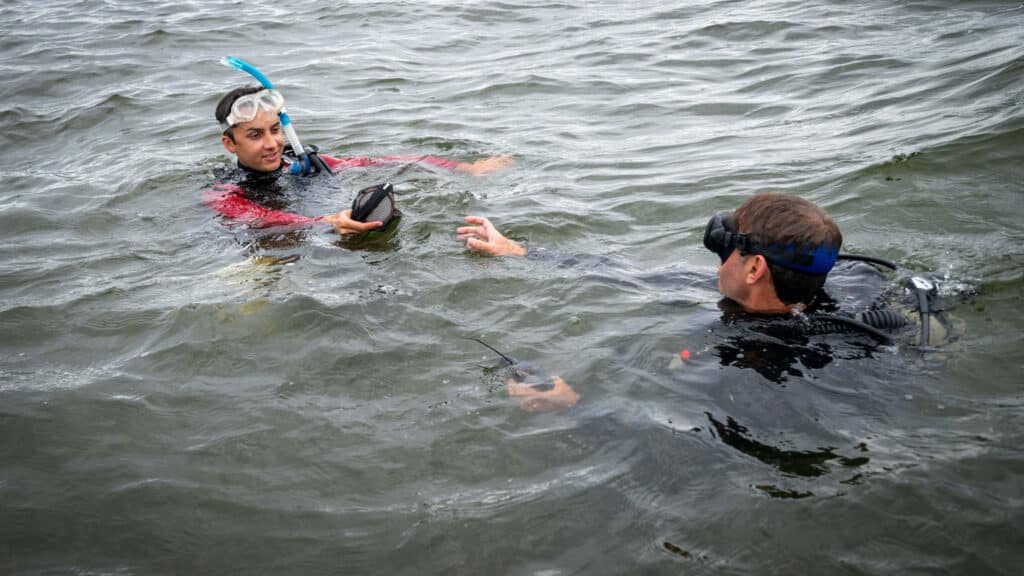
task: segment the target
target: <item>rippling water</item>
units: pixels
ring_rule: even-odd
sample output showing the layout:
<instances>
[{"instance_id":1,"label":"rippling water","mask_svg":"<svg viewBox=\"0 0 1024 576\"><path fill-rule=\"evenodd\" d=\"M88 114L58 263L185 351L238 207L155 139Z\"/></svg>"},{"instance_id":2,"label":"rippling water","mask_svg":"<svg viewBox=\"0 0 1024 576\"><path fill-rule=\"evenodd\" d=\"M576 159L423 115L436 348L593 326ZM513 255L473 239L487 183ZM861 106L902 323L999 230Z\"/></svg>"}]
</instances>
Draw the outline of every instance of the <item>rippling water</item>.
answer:
<instances>
[{"instance_id":1,"label":"rippling water","mask_svg":"<svg viewBox=\"0 0 1024 576\"><path fill-rule=\"evenodd\" d=\"M23 2L0 5L0 453L0 572L15 574L338 574L1017 573L1024 555L1021 305L1024 294L1024 6L1017 2L701 2L673 8L652 3L505 3ZM713 281L715 257L699 245L706 218L761 190L789 191L824 205L840 222L848 251L886 257L917 273L937 273L957 338L939 351L920 354L908 339L887 347L856 336L782 342L721 314ZM316 209L342 209L362 186L392 178L405 216L395 235L348 243L320 228L296 238L271 238L224 226L200 201L200 193L231 160L220 146L212 109L222 93L249 79L218 64L229 53L256 63L281 88L302 140L341 155L431 154L464 161L509 152L515 167L481 179L412 165L353 170L307 194ZM575 409L527 414L505 396L491 354L466 338L473 336L567 378L583 396ZM465 214L487 214L511 237L580 261L490 259L467 254L452 233ZM694 352L684 365L670 362L683 347Z\"/></svg>"}]
</instances>

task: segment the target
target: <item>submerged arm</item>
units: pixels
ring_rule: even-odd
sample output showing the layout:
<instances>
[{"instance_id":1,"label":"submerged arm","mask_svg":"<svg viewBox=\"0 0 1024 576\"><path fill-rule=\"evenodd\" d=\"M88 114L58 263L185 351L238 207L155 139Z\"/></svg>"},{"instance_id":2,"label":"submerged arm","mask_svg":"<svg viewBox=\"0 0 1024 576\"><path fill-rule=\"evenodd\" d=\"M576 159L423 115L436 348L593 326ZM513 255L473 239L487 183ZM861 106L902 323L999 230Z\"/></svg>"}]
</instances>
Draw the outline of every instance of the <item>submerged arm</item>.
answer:
<instances>
[{"instance_id":1,"label":"submerged arm","mask_svg":"<svg viewBox=\"0 0 1024 576\"><path fill-rule=\"evenodd\" d=\"M217 184L204 193L203 199L206 204L225 217L258 228L281 226L306 226L322 222L330 224L340 233L344 235L357 234L375 229L383 225L381 221L359 222L350 219L351 209L337 213L316 217L305 216L282 210L271 209L244 197L242 189L232 185Z\"/></svg>"},{"instance_id":2,"label":"submerged arm","mask_svg":"<svg viewBox=\"0 0 1024 576\"><path fill-rule=\"evenodd\" d=\"M204 193L203 202L225 217L242 222L254 227L266 227L286 225L301 226L312 224L321 221L320 217L309 217L281 210L271 209L244 197L242 189L231 185L217 184Z\"/></svg>"},{"instance_id":3,"label":"submerged arm","mask_svg":"<svg viewBox=\"0 0 1024 576\"><path fill-rule=\"evenodd\" d=\"M529 412L551 411L569 408L575 405L581 396L559 376L551 376L553 386L547 390L539 390L528 384L508 381L508 390L510 397L518 398L522 409Z\"/></svg>"}]
</instances>

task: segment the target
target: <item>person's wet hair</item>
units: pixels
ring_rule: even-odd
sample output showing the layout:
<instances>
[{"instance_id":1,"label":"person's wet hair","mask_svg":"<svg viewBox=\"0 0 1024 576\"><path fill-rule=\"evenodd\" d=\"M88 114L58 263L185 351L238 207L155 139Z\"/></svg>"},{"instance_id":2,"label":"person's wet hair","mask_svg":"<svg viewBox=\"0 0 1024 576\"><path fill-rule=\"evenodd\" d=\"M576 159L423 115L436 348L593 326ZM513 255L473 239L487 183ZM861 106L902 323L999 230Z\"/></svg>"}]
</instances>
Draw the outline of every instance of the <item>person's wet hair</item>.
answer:
<instances>
[{"instance_id":1,"label":"person's wet hair","mask_svg":"<svg viewBox=\"0 0 1024 576\"><path fill-rule=\"evenodd\" d=\"M257 86L244 86L232 90L223 96L218 103L215 112L216 121L220 124L225 122L230 114L232 106L239 97L256 93L264 88ZM233 127L223 131L234 143Z\"/></svg>"},{"instance_id":2,"label":"person's wet hair","mask_svg":"<svg viewBox=\"0 0 1024 576\"><path fill-rule=\"evenodd\" d=\"M762 193L752 197L735 210L734 214L740 231L749 235L762 244L771 244L818 247L827 246L838 250L842 244L842 235L832 218L822 209L808 200L793 195L774 193ZM774 289L779 300L788 305L799 303L810 304L825 282L826 274L813 275L768 262Z\"/></svg>"}]
</instances>

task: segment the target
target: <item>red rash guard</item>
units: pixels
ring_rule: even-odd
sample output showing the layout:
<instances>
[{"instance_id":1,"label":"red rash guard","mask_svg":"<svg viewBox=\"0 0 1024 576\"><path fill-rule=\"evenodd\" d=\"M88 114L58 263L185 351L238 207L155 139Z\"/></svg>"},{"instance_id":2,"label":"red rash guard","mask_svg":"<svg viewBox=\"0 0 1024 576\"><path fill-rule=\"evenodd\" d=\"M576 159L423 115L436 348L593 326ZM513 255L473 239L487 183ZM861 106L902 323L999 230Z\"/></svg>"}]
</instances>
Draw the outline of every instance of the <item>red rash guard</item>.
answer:
<instances>
[{"instance_id":1,"label":"red rash guard","mask_svg":"<svg viewBox=\"0 0 1024 576\"><path fill-rule=\"evenodd\" d=\"M309 217L282 210L270 209L245 197L243 188L232 184L216 184L203 192L203 202L225 217L257 228L277 226L303 226L321 221L323 217ZM458 166L458 162L430 156L402 156L342 158L320 155L321 158L333 172L351 168L373 166L407 162L418 162L453 170Z\"/></svg>"}]
</instances>

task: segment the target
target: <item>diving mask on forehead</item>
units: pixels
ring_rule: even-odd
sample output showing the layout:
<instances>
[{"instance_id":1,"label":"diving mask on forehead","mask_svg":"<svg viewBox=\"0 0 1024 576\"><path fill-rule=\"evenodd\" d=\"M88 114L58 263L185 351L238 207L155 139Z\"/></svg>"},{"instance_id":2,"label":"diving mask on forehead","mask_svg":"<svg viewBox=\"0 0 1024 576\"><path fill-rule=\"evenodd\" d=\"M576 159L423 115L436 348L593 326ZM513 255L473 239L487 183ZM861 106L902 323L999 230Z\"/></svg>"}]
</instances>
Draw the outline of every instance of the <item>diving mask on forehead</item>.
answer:
<instances>
[{"instance_id":1,"label":"diving mask on forehead","mask_svg":"<svg viewBox=\"0 0 1024 576\"><path fill-rule=\"evenodd\" d=\"M222 130L226 131L242 122L248 122L255 119L260 108L271 114L276 115L280 113L284 106L284 98L277 90L265 89L258 92L241 96L234 101L225 122L221 123Z\"/></svg>"},{"instance_id":2,"label":"diving mask on forehead","mask_svg":"<svg viewBox=\"0 0 1024 576\"><path fill-rule=\"evenodd\" d=\"M794 244L781 245L776 243L766 244L757 241L745 233L740 233L732 211L723 211L713 215L707 225L703 240L705 247L718 255L724 264L734 250L739 250L741 254L760 254L773 264L789 269L815 275L827 274L831 270L839 256L838 248L826 246L798 246Z\"/></svg>"}]
</instances>

